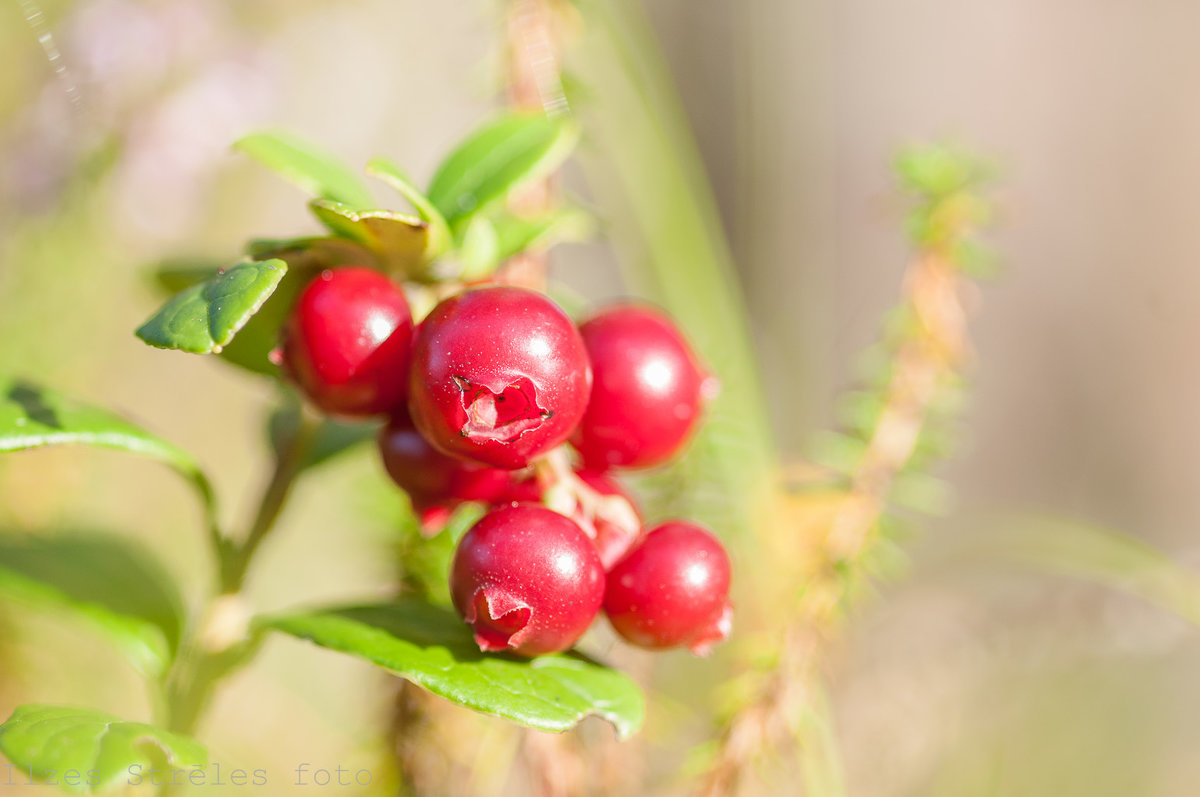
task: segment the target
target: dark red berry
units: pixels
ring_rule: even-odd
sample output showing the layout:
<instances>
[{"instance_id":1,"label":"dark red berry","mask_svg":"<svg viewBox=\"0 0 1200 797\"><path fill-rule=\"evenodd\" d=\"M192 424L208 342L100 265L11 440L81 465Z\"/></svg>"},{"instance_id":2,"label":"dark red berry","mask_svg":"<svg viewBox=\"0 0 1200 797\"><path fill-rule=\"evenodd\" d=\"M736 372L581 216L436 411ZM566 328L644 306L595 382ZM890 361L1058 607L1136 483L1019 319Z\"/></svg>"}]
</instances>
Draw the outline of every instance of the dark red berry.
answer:
<instances>
[{"instance_id":1,"label":"dark red berry","mask_svg":"<svg viewBox=\"0 0 1200 797\"><path fill-rule=\"evenodd\" d=\"M387 413L402 403L406 395L413 326L409 305L402 291L380 273L360 266L325 271L302 291L283 329L281 359L287 372L314 405L331 415L366 416Z\"/></svg>"},{"instance_id":2,"label":"dark red berry","mask_svg":"<svg viewBox=\"0 0 1200 797\"><path fill-rule=\"evenodd\" d=\"M604 571L592 542L572 520L538 505L519 504L492 510L466 532L458 545L450 572L450 590L456 610L473 627L475 640L482 651L510 651L529 657L568 649L584 633L600 609L604 593Z\"/></svg>"},{"instance_id":3,"label":"dark red berry","mask_svg":"<svg viewBox=\"0 0 1200 797\"><path fill-rule=\"evenodd\" d=\"M580 333L561 309L542 294L514 287L491 287L463 292L440 303L423 322L416 337L410 386L410 407L415 424L432 444L447 453L502 469L523 468L533 458L564 442L583 415L591 383L591 371Z\"/></svg>"},{"instance_id":4,"label":"dark red berry","mask_svg":"<svg viewBox=\"0 0 1200 797\"><path fill-rule=\"evenodd\" d=\"M590 468L601 470L613 467L636 468L659 465L678 452L691 435L700 417L706 393L716 382L706 375L673 322L645 306L625 304L606 310L583 324L580 329L593 367L594 381L588 409L572 441Z\"/></svg>"},{"instance_id":5,"label":"dark red berry","mask_svg":"<svg viewBox=\"0 0 1200 797\"><path fill-rule=\"evenodd\" d=\"M607 577L604 608L613 626L622 637L636 645L649 648L687 647L702 656L715 644L727 638L731 628L732 609L728 599L730 576L729 558L719 541L709 532L694 523L673 520L653 528L612 568Z\"/></svg>"},{"instance_id":6,"label":"dark red berry","mask_svg":"<svg viewBox=\"0 0 1200 797\"><path fill-rule=\"evenodd\" d=\"M414 509L431 520L446 515L433 510L452 508L462 501L492 502L500 499L511 489L513 478L511 471L490 468L450 457L433 448L415 428L406 411L398 411L380 432L378 442L383 464L394 482L409 495Z\"/></svg>"}]
</instances>

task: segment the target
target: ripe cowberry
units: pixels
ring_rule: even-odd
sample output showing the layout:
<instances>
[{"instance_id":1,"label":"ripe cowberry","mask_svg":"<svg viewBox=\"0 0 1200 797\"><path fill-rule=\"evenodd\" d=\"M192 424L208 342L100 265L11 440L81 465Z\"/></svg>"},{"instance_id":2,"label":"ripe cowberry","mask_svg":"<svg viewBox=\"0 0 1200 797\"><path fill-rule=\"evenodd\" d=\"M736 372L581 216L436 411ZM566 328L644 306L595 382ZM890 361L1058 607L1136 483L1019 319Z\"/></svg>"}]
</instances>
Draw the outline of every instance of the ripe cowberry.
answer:
<instances>
[{"instance_id":1,"label":"ripe cowberry","mask_svg":"<svg viewBox=\"0 0 1200 797\"><path fill-rule=\"evenodd\" d=\"M593 471L583 470L577 473L583 482L597 493L600 503L594 507L579 506L576 512L585 514L595 530L594 541L605 569L612 567L628 550L635 541L642 524L642 518L635 500L623 486L607 475Z\"/></svg>"},{"instance_id":2,"label":"ripe cowberry","mask_svg":"<svg viewBox=\"0 0 1200 797\"><path fill-rule=\"evenodd\" d=\"M285 325L282 337L282 362L286 371L315 406L331 415L364 416L386 413L402 403L406 394L413 325L410 309L404 294L382 274L364 267L346 267L322 272L301 293Z\"/></svg>"},{"instance_id":3,"label":"ripe cowberry","mask_svg":"<svg viewBox=\"0 0 1200 797\"><path fill-rule=\"evenodd\" d=\"M589 468L601 470L613 467L636 468L661 464L680 450L696 426L707 390L716 383L707 377L676 326L661 314L644 306L624 304L605 310L582 325L580 329L593 367L594 382L587 411L572 441Z\"/></svg>"},{"instance_id":4,"label":"ripe cowberry","mask_svg":"<svg viewBox=\"0 0 1200 797\"><path fill-rule=\"evenodd\" d=\"M608 475L587 469L574 472L583 490L582 494L575 486L544 491L535 476L512 482L493 503L497 505L514 502L546 502L547 506L569 517L576 522L593 541L603 565L607 569L620 559L637 537L642 525L642 519L636 501L622 485Z\"/></svg>"},{"instance_id":5,"label":"ripe cowberry","mask_svg":"<svg viewBox=\"0 0 1200 797\"><path fill-rule=\"evenodd\" d=\"M593 544L572 520L538 505L519 504L492 510L467 531L459 543L450 570L450 590L455 608L473 629L475 641L483 651L510 651L529 657L568 649L584 633L599 611L604 596L604 572Z\"/></svg>"},{"instance_id":6,"label":"ripe cowberry","mask_svg":"<svg viewBox=\"0 0 1200 797\"><path fill-rule=\"evenodd\" d=\"M727 638L730 631L732 611L728 598L730 575L730 560L718 540L702 527L688 522L672 521L653 528L610 571L607 577L604 607L609 620L620 635L633 644L649 648L687 647L703 656L715 644Z\"/></svg>"},{"instance_id":7,"label":"ripe cowberry","mask_svg":"<svg viewBox=\"0 0 1200 797\"><path fill-rule=\"evenodd\" d=\"M446 514L434 510L451 508L464 501L498 501L510 490L513 482L512 472L483 466L450 457L433 448L415 428L407 412L402 410L395 413L379 434L378 443L384 467L395 483L409 495L414 510L423 516L433 517Z\"/></svg>"},{"instance_id":8,"label":"ripe cowberry","mask_svg":"<svg viewBox=\"0 0 1200 797\"><path fill-rule=\"evenodd\" d=\"M495 467L513 469L524 467L532 459L565 441L584 413L591 382L591 371L580 333L561 309L542 294L514 287L488 287L458 294L440 303L421 324L414 347L410 387L410 407L416 427L437 447L447 453Z\"/></svg>"}]
</instances>

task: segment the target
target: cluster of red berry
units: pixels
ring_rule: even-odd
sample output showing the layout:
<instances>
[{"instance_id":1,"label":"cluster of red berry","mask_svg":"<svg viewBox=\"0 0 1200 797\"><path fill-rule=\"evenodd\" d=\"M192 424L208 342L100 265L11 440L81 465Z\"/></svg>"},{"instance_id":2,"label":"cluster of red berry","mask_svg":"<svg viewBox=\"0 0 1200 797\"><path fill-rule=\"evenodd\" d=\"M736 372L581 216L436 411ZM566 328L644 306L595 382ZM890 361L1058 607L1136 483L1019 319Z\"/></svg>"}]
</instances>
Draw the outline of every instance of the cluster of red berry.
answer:
<instances>
[{"instance_id":1,"label":"cluster of red berry","mask_svg":"<svg viewBox=\"0 0 1200 797\"><path fill-rule=\"evenodd\" d=\"M712 534L691 522L673 521L645 530L632 498L609 474L612 470L658 466L679 451L695 428L712 385L675 326L655 310L622 303L578 326L546 295L517 287L491 286L470 289L441 301L416 328L404 293L385 276L367 268L347 267L324 272L304 289L283 330L282 361L290 377L319 409L338 416L390 416L379 438L384 465L427 523L438 524L461 501L484 502L492 509L461 538L449 573L452 598L483 651L507 650L530 656L566 650L583 634L603 607L614 628L629 642L651 648L685 646L702 653L729 634L729 557ZM568 441L578 454L579 468L571 468L563 446Z\"/></svg>"}]
</instances>

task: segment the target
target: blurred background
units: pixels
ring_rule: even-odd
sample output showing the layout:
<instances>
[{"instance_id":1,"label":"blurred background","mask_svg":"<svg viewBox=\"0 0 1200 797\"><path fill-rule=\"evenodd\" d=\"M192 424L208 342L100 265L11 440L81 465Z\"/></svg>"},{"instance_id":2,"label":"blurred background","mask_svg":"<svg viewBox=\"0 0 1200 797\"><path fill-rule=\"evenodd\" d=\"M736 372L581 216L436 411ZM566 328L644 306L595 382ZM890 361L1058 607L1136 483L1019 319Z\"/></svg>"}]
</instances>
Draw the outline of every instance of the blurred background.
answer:
<instances>
[{"instance_id":1,"label":"blurred background","mask_svg":"<svg viewBox=\"0 0 1200 797\"><path fill-rule=\"evenodd\" d=\"M910 141L950 138L996 163L998 275L973 295L971 388L954 455L937 473L950 487L939 517L917 522L904 567L861 605L832 664L831 698L849 795L1195 795L1199 789L1200 645L1191 625L1120 590L989 555L997 524L1049 536L1079 526L1117 529L1165 550L1179 567L1200 565L1195 455L1200 449L1200 376L1188 348L1200 335L1200 226L1192 219L1200 185L1200 104L1194 95L1200 6L1187 2L916 0L889 4L803 0L643 0L643 8L697 144L729 242L778 449L798 459L836 422L837 397L857 382L857 356L877 338L884 314L897 300L908 253L891 160ZM130 333L160 302L147 266L173 256L234 261L244 239L315 232L299 192L228 149L233 139L258 127L286 128L357 164L386 153L424 183L443 152L498 105L503 90L502 6L496 2L105 0L5 0L0 12L0 368L115 408L195 453L214 476L227 521L247 515L268 463L261 420L275 389L216 360L147 349ZM298 763L376 767L384 752L377 733L390 711L386 682L364 665L280 639L224 693L203 731L219 761L287 773ZM0 458L0 528L108 530L145 540L194 596L205 580L202 528L187 488L157 464L89 450L50 450ZM259 610L383 593L396 576L386 550L404 506L367 450L327 467L302 484L250 587ZM103 645L61 618L0 613L0 713L31 700L149 711L135 676ZM675 771L711 721L682 705L724 675L677 653L658 663L676 684L643 735L654 791L683 791ZM595 302L638 290L613 218L612 239L555 249L552 275L565 289ZM621 122L604 89L606 49L588 45L587 13L577 19L579 94L600 127ZM584 194L599 151L585 141L567 184ZM501 793L521 785L477 778L460 793ZM756 564L741 560L738 578L751 582ZM622 214L596 197L600 219Z\"/></svg>"}]
</instances>

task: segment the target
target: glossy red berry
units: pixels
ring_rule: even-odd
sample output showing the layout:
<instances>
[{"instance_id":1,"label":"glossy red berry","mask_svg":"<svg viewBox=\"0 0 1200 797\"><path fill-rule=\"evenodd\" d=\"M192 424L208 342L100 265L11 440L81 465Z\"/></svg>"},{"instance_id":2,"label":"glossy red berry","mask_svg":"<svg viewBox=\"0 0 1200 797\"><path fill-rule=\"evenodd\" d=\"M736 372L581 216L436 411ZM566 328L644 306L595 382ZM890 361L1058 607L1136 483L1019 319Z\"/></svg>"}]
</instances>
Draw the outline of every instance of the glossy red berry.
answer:
<instances>
[{"instance_id":1,"label":"glossy red berry","mask_svg":"<svg viewBox=\"0 0 1200 797\"><path fill-rule=\"evenodd\" d=\"M329 414L350 416L366 416L387 413L402 403L406 395L413 326L410 308L403 292L380 273L360 266L324 271L302 291L284 327L281 352L284 369L314 405Z\"/></svg>"},{"instance_id":2,"label":"glossy red berry","mask_svg":"<svg viewBox=\"0 0 1200 797\"><path fill-rule=\"evenodd\" d=\"M614 565L628 550L636 540L642 524L642 519L637 503L629 492L619 483L607 475L593 471L584 470L577 473L581 480L596 492L602 502L607 502L611 505L593 508L589 519L595 531L594 543L606 570ZM584 514L588 508L580 506L576 511ZM611 500L619 499L620 503Z\"/></svg>"},{"instance_id":3,"label":"glossy red berry","mask_svg":"<svg viewBox=\"0 0 1200 797\"><path fill-rule=\"evenodd\" d=\"M442 515L432 510L452 508L463 501L493 502L500 499L512 488L513 476L511 471L490 468L450 457L433 448L415 428L407 412L401 411L393 415L388 424L379 432L378 443L383 464L394 482L409 495L414 509L423 516Z\"/></svg>"},{"instance_id":4,"label":"glossy red berry","mask_svg":"<svg viewBox=\"0 0 1200 797\"><path fill-rule=\"evenodd\" d=\"M649 648L688 647L702 656L715 644L726 639L731 629L732 608L729 602L730 564L728 556L720 543L712 534L696 524L673 520L653 528L612 568L607 577L604 607L609 620L620 635L633 644Z\"/></svg>"},{"instance_id":5,"label":"glossy red berry","mask_svg":"<svg viewBox=\"0 0 1200 797\"><path fill-rule=\"evenodd\" d=\"M561 309L542 294L514 287L490 287L461 293L440 303L421 324L414 347L410 387L410 407L416 427L437 447L446 453L498 468L515 469L526 466L531 459L564 442L583 416L591 383L591 370L580 333Z\"/></svg>"},{"instance_id":6,"label":"glossy red berry","mask_svg":"<svg viewBox=\"0 0 1200 797\"><path fill-rule=\"evenodd\" d=\"M706 394L716 383L706 375L675 325L659 313L641 305L623 304L601 312L580 327L593 368L594 382L587 411L572 441L590 469L650 467L665 462L680 450L693 432L701 415Z\"/></svg>"},{"instance_id":7,"label":"glossy red berry","mask_svg":"<svg viewBox=\"0 0 1200 797\"><path fill-rule=\"evenodd\" d=\"M620 559L637 538L642 526L642 519L636 500L621 484L606 474L587 470L579 470L574 473L585 489L592 491L591 495L574 497L551 494L547 502L549 506L574 520L593 541L603 565L607 569ZM493 503L497 505L514 502L542 502L547 496L534 475L524 479L513 481Z\"/></svg>"},{"instance_id":8,"label":"glossy red berry","mask_svg":"<svg viewBox=\"0 0 1200 797\"><path fill-rule=\"evenodd\" d=\"M586 630L601 608L604 592L604 573L596 550L582 530L567 517L537 505L519 504L492 510L473 526L459 542L450 571L450 589L455 608L473 629L475 640L482 651L511 651L527 657L569 649Z\"/></svg>"}]
</instances>

